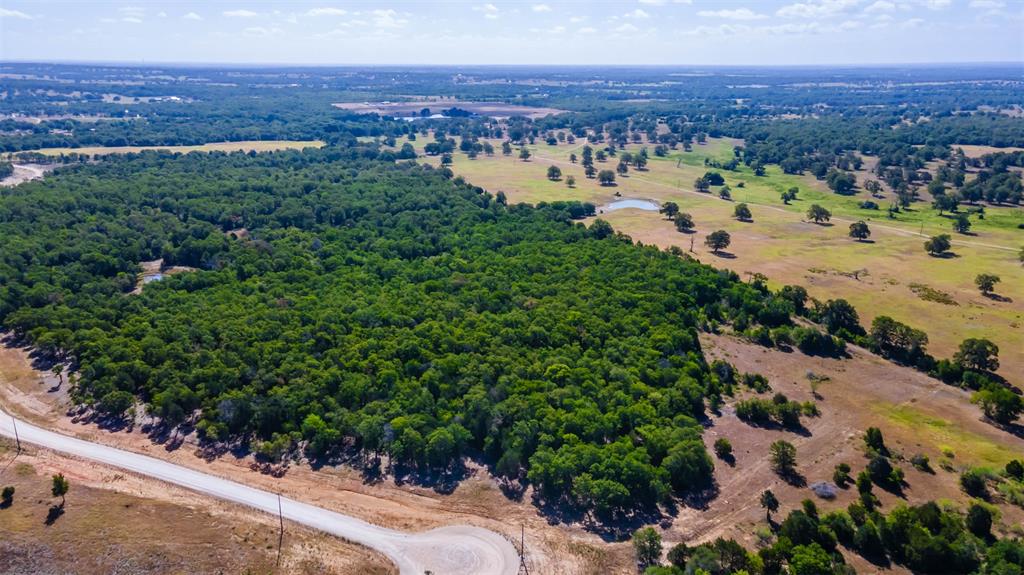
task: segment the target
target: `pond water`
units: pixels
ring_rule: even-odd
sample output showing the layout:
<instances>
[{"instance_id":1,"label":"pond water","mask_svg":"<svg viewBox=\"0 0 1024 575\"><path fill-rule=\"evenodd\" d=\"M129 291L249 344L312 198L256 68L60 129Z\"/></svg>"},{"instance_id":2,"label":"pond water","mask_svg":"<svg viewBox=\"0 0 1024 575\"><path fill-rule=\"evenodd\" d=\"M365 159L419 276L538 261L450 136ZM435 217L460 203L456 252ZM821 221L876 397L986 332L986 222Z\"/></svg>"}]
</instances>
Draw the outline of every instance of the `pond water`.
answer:
<instances>
[{"instance_id":1,"label":"pond water","mask_svg":"<svg viewBox=\"0 0 1024 575\"><path fill-rule=\"evenodd\" d=\"M650 211L656 211L660 210L660 204L649 200L635 199L621 199L600 207L600 211L614 211L620 209L625 209L629 208Z\"/></svg>"},{"instance_id":2,"label":"pond water","mask_svg":"<svg viewBox=\"0 0 1024 575\"><path fill-rule=\"evenodd\" d=\"M144 277L143 279L143 283L146 284L151 282L158 281L164 278L164 274L158 273L153 275Z\"/></svg>"}]
</instances>

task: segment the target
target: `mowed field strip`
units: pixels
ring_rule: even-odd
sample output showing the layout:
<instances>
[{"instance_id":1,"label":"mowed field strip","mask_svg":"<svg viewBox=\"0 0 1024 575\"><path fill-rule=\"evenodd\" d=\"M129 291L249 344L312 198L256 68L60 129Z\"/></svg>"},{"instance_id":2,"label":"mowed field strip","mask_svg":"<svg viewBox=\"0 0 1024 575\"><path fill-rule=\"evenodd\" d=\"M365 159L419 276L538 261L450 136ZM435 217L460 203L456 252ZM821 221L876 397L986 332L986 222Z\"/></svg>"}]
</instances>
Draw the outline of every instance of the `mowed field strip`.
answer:
<instances>
[{"instance_id":1,"label":"mowed field strip","mask_svg":"<svg viewBox=\"0 0 1024 575\"><path fill-rule=\"evenodd\" d=\"M496 154L471 160L458 151L453 156L453 172L493 193L504 190L510 203L573 200L592 202L599 207L620 198L648 199L659 203L673 201L696 220L695 234L682 234L660 213L635 209L621 209L598 214L619 230L644 244L681 247L703 262L742 274L763 273L775 288L788 284L802 285L819 300L843 298L855 305L866 328L877 315L887 315L927 332L930 340L929 351L938 357L950 357L964 338L986 337L1000 346L1000 373L1019 386L1024 384L1024 271L1017 254L1024 245L1024 209L1018 206L987 206L984 220L972 216L972 235L955 234L949 214L941 216L924 200L889 219L884 208L893 200L892 193L877 201L880 210L861 209L858 204L871 196L862 190L851 196L836 195L811 175L784 175L778 166L768 166L766 175L758 177L743 164L736 172L706 167L704 160L728 161L739 141L721 137L693 147L692 153L674 149L664 158L655 157L650 145L648 169L617 177L617 185L605 187L585 177L582 166L569 162L570 154L580 155L584 143L527 146L533 154L528 162L500 154L500 141L492 140ZM693 182L707 171L721 172L731 189L731 201L719 199L717 185L708 194L694 191ZM940 232L952 235L955 257L937 258L925 254L923 240ZM705 234L718 229L728 230L733 240L726 257L717 256L703 245ZM979 273L994 273L1002 278L996 289L999 299L982 296L973 281ZM834 214L827 226L806 221L806 209L813 204L820 204ZM850 222L865 220L872 231L871 242L857 242L847 236ZM741 222L733 218L734 206L745 201L753 212L753 222ZM780 199L781 192L795 186L800 190L797 200L785 206ZM552 182L545 177L548 165L560 166L564 179ZM597 169L614 169L618 160L610 156L606 162L594 162ZM856 172L858 184L876 176L864 170ZM433 138L420 136L413 144L420 151ZM576 186L569 189L564 180L573 174ZM637 152L643 145L631 143L626 151ZM424 157L420 160L438 164L438 157ZM945 293L946 299L927 296Z\"/></svg>"}]
</instances>

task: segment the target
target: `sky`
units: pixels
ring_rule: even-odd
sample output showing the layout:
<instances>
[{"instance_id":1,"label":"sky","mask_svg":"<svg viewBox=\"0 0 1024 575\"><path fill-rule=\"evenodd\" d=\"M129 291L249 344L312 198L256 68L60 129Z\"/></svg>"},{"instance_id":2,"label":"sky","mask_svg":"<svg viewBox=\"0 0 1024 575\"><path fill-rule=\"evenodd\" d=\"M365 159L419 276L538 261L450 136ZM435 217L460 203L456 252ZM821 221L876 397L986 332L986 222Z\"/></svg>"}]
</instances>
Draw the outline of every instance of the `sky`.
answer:
<instances>
[{"instance_id":1,"label":"sky","mask_svg":"<svg viewBox=\"0 0 1024 575\"><path fill-rule=\"evenodd\" d=\"M463 1L297 2L257 0L210 1L144 0L0 0L0 61L70 61L142 63L331 64L400 64L767 65L1024 62L1024 0L781 0Z\"/></svg>"}]
</instances>

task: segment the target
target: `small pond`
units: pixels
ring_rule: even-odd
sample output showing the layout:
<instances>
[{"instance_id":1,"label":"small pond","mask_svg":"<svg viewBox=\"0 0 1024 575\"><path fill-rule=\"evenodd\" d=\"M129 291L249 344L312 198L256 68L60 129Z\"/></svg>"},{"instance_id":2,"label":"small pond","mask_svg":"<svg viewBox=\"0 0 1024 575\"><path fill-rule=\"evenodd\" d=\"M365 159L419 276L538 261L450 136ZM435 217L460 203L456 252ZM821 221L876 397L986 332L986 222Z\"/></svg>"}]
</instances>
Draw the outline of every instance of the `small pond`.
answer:
<instances>
[{"instance_id":1,"label":"small pond","mask_svg":"<svg viewBox=\"0 0 1024 575\"><path fill-rule=\"evenodd\" d=\"M147 284L151 282L162 280L164 278L164 274L159 273L148 276L143 277L143 284Z\"/></svg>"},{"instance_id":2,"label":"small pond","mask_svg":"<svg viewBox=\"0 0 1024 575\"><path fill-rule=\"evenodd\" d=\"M661 207L659 203L648 200L636 199L622 199L610 203L600 207L599 211L613 211L621 209L638 209L648 211L659 211Z\"/></svg>"}]
</instances>

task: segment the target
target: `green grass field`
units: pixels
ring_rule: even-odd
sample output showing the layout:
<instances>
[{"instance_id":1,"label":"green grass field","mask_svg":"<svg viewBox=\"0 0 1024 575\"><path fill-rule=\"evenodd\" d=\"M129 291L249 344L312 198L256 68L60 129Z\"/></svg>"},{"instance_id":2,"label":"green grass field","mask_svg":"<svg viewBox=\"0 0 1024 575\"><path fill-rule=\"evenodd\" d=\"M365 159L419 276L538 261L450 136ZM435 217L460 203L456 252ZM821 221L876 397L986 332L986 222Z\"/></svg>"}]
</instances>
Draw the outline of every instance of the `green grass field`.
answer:
<instances>
[{"instance_id":1,"label":"green grass field","mask_svg":"<svg viewBox=\"0 0 1024 575\"><path fill-rule=\"evenodd\" d=\"M733 156L734 140L712 139L705 145L695 145L692 152L674 151L665 159L651 155L647 171L632 171L613 187L603 187L585 177L581 166L569 162L570 153L580 155L583 143L529 146L533 155L528 162L500 154L500 142L493 141L497 154L471 160L459 152L454 154L453 171L494 193L504 191L512 203L569 200L589 201L601 206L620 197L675 202L697 222L697 234L677 233L673 224L655 212L627 209L599 214L617 229L648 245L676 245L688 251L693 240L694 257L716 266L732 269L744 276L750 273L765 273L773 286L801 284L818 300L845 298L856 306L866 327L876 315L887 315L926 331L930 338L929 350L940 358L952 355L963 338L988 337L1000 347L1001 374L1020 386L1024 381L1024 302L1024 269L1018 261L1018 252L1024 244L1024 232L1016 227L1024 221L1024 210L1018 207L987 207L984 221L972 217L972 236L953 233L949 219L940 215L926 202L919 202L893 220L885 216L889 199L876 200L883 210L863 210L856 205L869 196L861 190L856 196L838 196L811 175L784 175L777 166L770 166L762 178L743 165L737 172L719 170L732 190L732 202L718 199L716 186L709 195L692 191L694 180L705 173L704 158L726 160ZM955 258L933 258L922 249L927 235L946 233L953 235ZM724 228L733 237L727 256L716 256L703 246L705 233ZM994 273L1003 278L996 291L1004 301L981 296L973 282L978 273ZM822 226L804 221L807 207L816 202L833 212L832 225ZM871 242L856 242L847 236L850 222L864 219L872 230ZM748 202L755 221L743 224L731 216L738 202ZM923 286L948 294L951 304L922 298ZM800 188L798 200L786 207L780 199L781 192L793 186ZM558 165L564 174L561 181L549 181L545 176L549 165ZM432 139L421 137L412 143L419 150ZM574 174L577 186L569 189L563 178ZM618 160L611 158L597 169L613 169ZM857 172L858 183L872 177L865 172ZM421 159L437 165L439 158ZM631 152L642 146L629 145Z\"/></svg>"}]
</instances>

